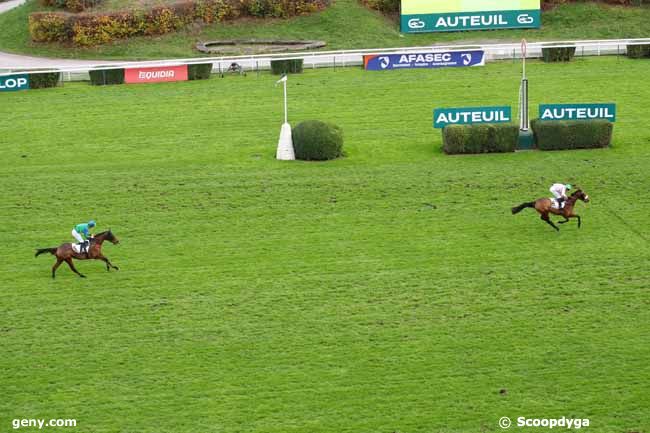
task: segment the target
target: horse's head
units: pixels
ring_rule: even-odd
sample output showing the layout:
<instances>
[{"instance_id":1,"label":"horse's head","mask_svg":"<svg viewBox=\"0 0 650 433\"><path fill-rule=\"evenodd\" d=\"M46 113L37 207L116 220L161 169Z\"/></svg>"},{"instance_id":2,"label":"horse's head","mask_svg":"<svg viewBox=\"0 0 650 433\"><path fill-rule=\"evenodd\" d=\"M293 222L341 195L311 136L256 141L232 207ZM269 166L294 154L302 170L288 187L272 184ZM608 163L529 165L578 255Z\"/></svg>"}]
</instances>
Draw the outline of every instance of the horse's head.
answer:
<instances>
[{"instance_id":1,"label":"horse's head","mask_svg":"<svg viewBox=\"0 0 650 433\"><path fill-rule=\"evenodd\" d=\"M585 192L580 189L578 189L571 195L574 197L581 200L586 203L587 203L590 201L589 197Z\"/></svg>"},{"instance_id":2,"label":"horse's head","mask_svg":"<svg viewBox=\"0 0 650 433\"><path fill-rule=\"evenodd\" d=\"M106 233L106 235L105 239L109 241L114 244L118 244L119 242L119 240L112 232L110 228Z\"/></svg>"}]
</instances>

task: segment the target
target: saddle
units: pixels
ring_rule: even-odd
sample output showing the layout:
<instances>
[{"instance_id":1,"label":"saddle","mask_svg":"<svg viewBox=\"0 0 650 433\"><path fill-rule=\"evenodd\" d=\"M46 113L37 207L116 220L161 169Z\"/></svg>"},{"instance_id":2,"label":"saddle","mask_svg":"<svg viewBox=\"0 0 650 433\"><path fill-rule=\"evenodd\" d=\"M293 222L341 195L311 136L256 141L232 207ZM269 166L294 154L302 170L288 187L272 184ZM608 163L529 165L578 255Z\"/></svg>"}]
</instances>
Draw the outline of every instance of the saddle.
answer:
<instances>
[{"instance_id":1,"label":"saddle","mask_svg":"<svg viewBox=\"0 0 650 433\"><path fill-rule=\"evenodd\" d=\"M72 246L73 251L78 254L87 253L90 247L90 240L88 240L82 243L73 243Z\"/></svg>"},{"instance_id":2,"label":"saddle","mask_svg":"<svg viewBox=\"0 0 650 433\"><path fill-rule=\"evenodd\" d=\"M563 208L566 202L566 200L562 202L562 206L559 205L558 200L553 197L550 198L552 204L552 208L557 209L559 209L558 210Z\"/></svg>"}]
</instances>

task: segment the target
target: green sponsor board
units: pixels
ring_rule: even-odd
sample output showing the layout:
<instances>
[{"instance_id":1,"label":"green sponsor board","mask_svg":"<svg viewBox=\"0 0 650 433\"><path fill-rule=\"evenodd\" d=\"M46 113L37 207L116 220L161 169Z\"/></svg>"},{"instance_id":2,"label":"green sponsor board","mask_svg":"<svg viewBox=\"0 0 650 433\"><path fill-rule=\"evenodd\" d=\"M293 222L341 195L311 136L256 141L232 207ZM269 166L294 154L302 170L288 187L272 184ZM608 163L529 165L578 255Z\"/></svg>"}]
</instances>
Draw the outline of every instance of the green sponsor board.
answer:
<instances>
[{"instance_id":1,"label":"green sponsor board","mask_svg":"<svg viewBox=\"0 0 650 433\"><path fill-rule=\"evenodd\" d=\"M541 104L539 107L539 116L540 120L590 120L599 119L608 120L612 122L616 122L616 104L612 103L607 103L603 104Z\"/></svg>"},{"instance_id":2,"label":"green sponsor board","mask_svg":"<svg viewBox=\"0 0 650 433\"><path fill-rule=\"evenodd\" d=\"M541 23L540 0L401 0L401 31L406 33L429 32L437 32L515 28L539 28Z\"/></svg>"},{"instance_id":3,"label":"green sponsor board","mask_svg":"<svg viewBox=\"0 0 650 433\"><path fill-rule=\"evenodd\" d=\"M0 92L11 91L24 90L29 89L29 80L28 75L24 74L19 75L14 75L0 76Z\"/></svg>"}]
</instances>

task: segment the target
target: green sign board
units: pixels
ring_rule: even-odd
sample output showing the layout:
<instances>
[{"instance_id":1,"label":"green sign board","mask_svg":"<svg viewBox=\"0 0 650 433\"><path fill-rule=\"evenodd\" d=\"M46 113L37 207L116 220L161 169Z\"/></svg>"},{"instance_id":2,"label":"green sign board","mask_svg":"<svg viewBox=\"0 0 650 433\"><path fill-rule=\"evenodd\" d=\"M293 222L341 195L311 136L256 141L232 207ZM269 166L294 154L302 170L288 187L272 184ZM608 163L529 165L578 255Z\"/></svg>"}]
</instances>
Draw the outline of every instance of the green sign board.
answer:
<instances>
[{"instance_id":1,"label":"green sign board","mask_svg":"<svg viewBox=\"0 0 650 433\"><path fill-rule=\"evenodd\" d=\"M476 107L454 108L448 108L434 109L433 128L443 128L448 125L455 124L501 123L510 122L512 121L511 107L507 106L499 106L495 107Z\"/></svg>"},{"instance_id":2,"label":"green sign board","mask_svg":"<svg viewBox=\"0 0 650 433\"><path fill-rule=\"evenodd\" d=\"M18 75L12 75L0 76L0 92L11 91L24 90L29 89L29 80L28 75L24 74Z\"/></svg>"},{"instance_id":3,"label":"green sign board","mask_svg":"<svg viewBox=\"0 0 650 433\"><path fill-rule=\"evenodd\" d=\"M590 120L599 119L608 120L612 122L616 122L616 104L612 103L604 104L543 104L539 106L539 116L540 120Z\"/></svg>"},{"instance_id":4,"label":"green sign board","mask_svg":"<svg viewBox=\"0 0 650 433\"><path fill-rule=\"evenodd\" d=\"M401 0L401 12L400 23L401 31L405 33L458 31L515 28L539 28L541 23L540 0Z\"/></svg>"}]
</instances>

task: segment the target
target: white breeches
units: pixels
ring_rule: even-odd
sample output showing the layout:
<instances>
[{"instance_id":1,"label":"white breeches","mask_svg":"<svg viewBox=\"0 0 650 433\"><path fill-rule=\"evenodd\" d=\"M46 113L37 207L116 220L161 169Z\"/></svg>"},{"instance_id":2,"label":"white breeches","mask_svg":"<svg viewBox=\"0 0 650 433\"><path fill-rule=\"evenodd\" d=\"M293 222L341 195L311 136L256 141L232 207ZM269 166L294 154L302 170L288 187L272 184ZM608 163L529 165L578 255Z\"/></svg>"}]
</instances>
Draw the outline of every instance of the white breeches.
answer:
<instances>
[{"instance_id":1,"label":"white breeches","mask_svg":"<svg viewBox=\"0 0 650 433\"><path fill-rule=\"evenodd\" d=\"M73 229L71 233L74 238L80 243L83 243L84 241L83 237L75 230Z\"/></svg>"}]
</instances>

